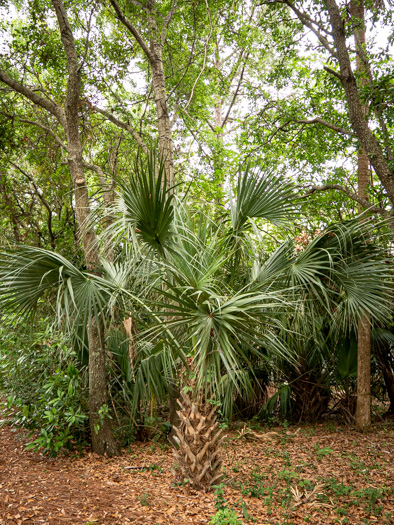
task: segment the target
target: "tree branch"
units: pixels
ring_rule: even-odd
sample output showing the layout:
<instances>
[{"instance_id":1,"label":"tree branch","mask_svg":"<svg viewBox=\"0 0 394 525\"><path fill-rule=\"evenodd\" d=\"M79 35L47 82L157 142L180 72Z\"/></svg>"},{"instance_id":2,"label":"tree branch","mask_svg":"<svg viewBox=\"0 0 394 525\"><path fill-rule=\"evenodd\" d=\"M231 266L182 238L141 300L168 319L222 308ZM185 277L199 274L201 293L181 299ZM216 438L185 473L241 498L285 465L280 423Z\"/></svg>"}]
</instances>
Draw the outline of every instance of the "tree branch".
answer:
<instances>
[{"instance_id":1,"label":"tree branch","mask_svg":"<svg viewBox=\"0 0 394 525\"><path fill-rule=\"evenodd\" d=\"M326 184L328 185L318 186L313 185L306 194L301 197L302 199L306 198L310 196L314 193L323 191L336 190L340 191L345 194L351 199L356 202L360 204L364 207L369 211L385 216L389 216L391 214L383 208L376 206L371 206L370 202L366 199L361 197L355 193L352 192L348 189L338 184Z\"/></svg>"},{"instance_id":2,"label":"tree branch","mask_svg":"<svg viewBox=\"0 0 394 525\"><path fill-rule=\"evenodd\" d=\"M222 123L222 130L225 126L227 121L228 121L230 114L231 111L239 92L240 87L242 83L244 73L246 66L246 60L248 59L249 53L247 53L245 59L245 60L239 79L236 89L234 93L230 104L225 117Z\"/></svg>"},{"instance_id":3,"label":"tree branch","mask_svg":"<svg viewBox=\"0 0 394 525\"><path fill-rule=\"evenodd\" d=\"M170 10L164 20L162 33L161 34L161 40L163 46L166 39L168 26L172 19L175 13L178 1L179 0L174 0L170 9Z\"/></svg>"},{"instance_id":4,"label":"tree branch","mask_svg":"<svg viewBox=\"0 0 394 525\"><path fill-rule=\"evenodd\" d=\"M119 5L116 0L109 0L114 9L117 17L120 22L128 29L138 43L150 62L154 62L154 57L138 31L123 13Z\"/></svg>"},{"instance_id":5,"label":"tree branch","mask_svg":"<svg viewBox=\"0 0 394 525\"><path fill-rule=\"evenodd\" d=\"M203 65L192 87L191 93L188 101L183 109L185 112L188 107L189 106L194 95L194 91L197 84L201 76L205 69L207 56L207 47L213 32L213 27L212 23L211 14L207 0L205 0L210 26L210 31L206 41L204 45L204 54Z\"/></svg>"},{"instance_id":6,"label":"tree branch","mask_svg":"<svg viewBox=\"0 0 394 525\"><path fill-rule=\"evenodd\" d=\"M342 77L339 73L332 69L327 66L323 66L323 69L340 80L342 83L343 78Z\"/></svg>"},{"instance_id":7,"label":"tree branch","mask_svg":"<svg viewBox=\"0 0 394 525\"><path fill-rule=\"evenodd\" d=\"M31 89L27 87L19 82L15 80L2 70L0 70L0 81L7 85L14 91L22 95L27 98L36 105L41 107L49 112L58 119L59 122L65 127L66 123L65 119L65 115L63 109L50 100L38 95Z\"/></svg>"},{"instance_id":8,"label":"tree branch","mask_svg":"<svg viewBox=\"0 0 394 525\"><path fill-rule=\"evenodd\" d=\"M320 42L333 57L337 56L335 51L333 47L332 48L327 39L313 26L314 22L319 28L319 24L311 19L307 14L301 11L293 4L288 0L282 0L286 5L292 9L303 25L307 27L313 32ZM324 31L328 33L325 29Z\"/></svg>"},{"instance_id":9,"label":"tree branch","mask_svg":"<svg viewBox=\"0 0 394 525\"><path fill-rule=\"evenodd\" d=\"M89 44L89 40L91 28L91 21L94 11L94 9L92 9L90 14L88 22L87 33L85 43L85 48L83 58L81 63L79 67L80 67L81 70L83 66L86 61L86 59L88 54Z\"/></svg>"},{"instance_id":10,"label":"tree branch","mask_svg":"<svg viewBox=\"0 0 394 525\"><path fill-rule=\"evenodd\" d=\"M391 204L394 205L394 172L384 155L381 145L365 118L365 112L363 103L360 98L360 92L353 72L347 44L347 36L345 27L340 8L335 0L324 0L329 16L337 53L336 57L340 68L341 78L341 82L345 92L348 108L350 121L361 146L363 147L368 157L370 162L388 194Z\"/></svg>"},{"instance_id":11,"label":"tree branch","mask_svg":"<svg viewBox=\"0 0 394 525\"><path fill-rule=\"evenodd\" d=\"M94 111L101 114L108 120L118 127L127 131L131 134L145 153L148 153L148 149L145 143L139 134L128 124L117 119L114 115L109 112L91 104L85 101L85 105L86 104Z\"/></svg>"},{"instance_id":12,"label":"tree branch","mask_svg":"<svg viewBox=\"0 0 394 525\"><path fill-rule=\"evenodd\" d=\"M17 120L20 122L27 123L27 124L36 126L50 134L58 144L64 151L67 151L67 148L63 141L60 138L53 130L37 121L32 121L32 120L17 116L18 115L11 115L0 111L0 115L2 115L12 120Z\"/></svg>"},{"instance_id":13,"label":"tree branch","mask_svg":"<svg viewBox=\"0 0 394 525\"><path fill-rule=\"evenodd\" d=\"M9 159L9 163L27 178L31 183L33 187L36 194L44 206L47 210L48 214L47 226L51 244L53 249L55 248L55 236L52 229L52 210L48 202L45 198L40 191L33 178L18 165L13 162Z\"/></svg>"},{"instance_id":14,"label":"tree branch","mask_svg":"<svg viewBox=\"0 0 394 525\"><path fill-rule=\"evenodd\" d=\"M332 130L345 135L351 136L355 136L355 133L351 131L326 121L318 117L309 120L303 119L293 119L292 117L290 121L295 123L302 124L310 125L315 124L320 124Z\"/></svg>"}]
</instances>

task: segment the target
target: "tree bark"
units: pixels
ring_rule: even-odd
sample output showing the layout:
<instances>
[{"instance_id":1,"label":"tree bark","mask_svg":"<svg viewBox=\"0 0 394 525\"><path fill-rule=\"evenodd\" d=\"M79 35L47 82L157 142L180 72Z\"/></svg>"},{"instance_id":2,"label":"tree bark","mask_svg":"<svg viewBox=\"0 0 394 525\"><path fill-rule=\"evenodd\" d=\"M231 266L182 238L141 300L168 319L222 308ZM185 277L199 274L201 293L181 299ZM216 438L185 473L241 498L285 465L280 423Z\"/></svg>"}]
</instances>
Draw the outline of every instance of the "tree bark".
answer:
<instances>
[{"instance_id":1,"label":"tree bark","mask_svg":"<svg viewBox=\"0 0 394 525\"><path fill-rule=\"evenodd\" d=\"M88 327L89 351L89 420L91 433L92 451L100 455L106 455L111 457L120 454L113 436L110 419L108 415L108 402L106 372L104 334L102 323L92 320Z\"/></svg>"},{"instance_id":2,"label":"tree bark","mask_svg":"<svg viewBox=\"0 0 394 525\"><path fill-rule=\"evenodd\" d=\"M79 132L79 118L78 114L81 95L81 69L73 35L62 0L52 0L58 21L63 45L67 57L68 77L65 110L68 158L68 163L74 187L77 219L80 228L87 269L91 271L96 271L99 263L99 257L94 229L88 223L90 207L88 190L84 174L82 148ZM89 407L92 448L93 452L112 456L118 454L118 449L113 436L109 417L104 406L108 408L107 401L107 382L106 377L104 331L102 319L94 319L92 311L88 328L89 350Z\"/></svg>"},{"instance_id":3,"label":"tree bark","mask_svg":"<svg viewBox=\"0 0 394 525\"><path fill-rule=\"evenodd\" d=\"M371 422L371 330L370 315L365 315L358 323L358 349L357 380L356 426L359 430L364 431L370 426ZM358 152L358 193L362 198L366 198L366 190L369 178L369 165L368 158L364 150ZM359 212L361 212L361 205L359 204Z\"/></svg>"},{"instance_id":4,"label":"tree bark","mask_svg":"<svg viewBox=\"0 0 394 525\"><path fill-rule=\"evenodd\" d=\"M163 46L151 40L151 48L154 57L151 62L152 74L152 80L158 123L159 151L164 162L167 176L167 184L170 188L175 184L172 134L167 97L165 77L164 73L162 56Z\"/></svg>"},{"instance_id":5,"label":"tree bark","mask_svg":"<svg viewBox=\"0 0 394 525\"><path fill-rule=\"evenodd\" d=\"M175 182L173 146L171 124L169 113L169 108L166 89L165 75L163 65L163 48L166 38L167 29L176 8L177 0L173 1L172 6L168 14L164 19L162 29L159 29L156 20L156 0L148 0L145 9L147 13L147 25L150 34L149 45L144 41L142 36L129 19L125 16L124 12L116 0L110 0L118 19L132 35L149 61L152 72L152 83L157 116L158 126L159 150L162 158L165 164L167 179L167 184L170 188Z\"/></svg>"},{"instance_id":6,"label":"tree bark","mask_svg":"<svg viewBox=\"0 0 394 525\"><path fill-rule=\"evenodd\" d=\"M356 418L356 426L359 430L363 431L367 430L371 423L371 390L370 386L371 368L371 338L370 321L369 316L365 316L359 321L358 330L358 360L357 383L357 395Z\"/></svg>"},{"instance_id":7,"label":"tree bark","mask_svg":"<svg viewBox=\"0 0 394 525\"><path fill-rule=\"evenodd\" d=\"M353 72L347 47L345 26L338 6L335 0L324 0L329 15L336 51L335 56L338 61L340 72L339 77L345 92L346 99L348 104L349 116L352 126L360 143L376 173L387 192L392 207L394 207L394 174L389 165L383 153L381 146L369 127L368 123L365 118L365 113L364 106L361 101L355 76ZM360 1L356 7L358 13L360 13ZM354 0L353 5L358 1Z\"/></svg>"},{"instance_id":8,"label":"tree bark","mask_svg":"<svg viewBox=\"0 0 394 525\"><path fill-rule=\"evenodd\" d=\"M219 207L223 204L224 192L224 180L223 171L224 167L223 156L223 133L222 129L223 124L222 105L222 100L219 95L214 106L215 116L214 122L215 124L215 133L216 143L214 147L213 158L214 174L214 178L216 201ZM215 59L215 66L219 75L221 68L220 52L218 42L216 42Z\"/></svg>"},{"instance_id":9,"label":"tree bark","mask_svg":"<svg viewBox=\"0 0 394 525\"><path fill-rule=\"evenodd\" d=\"M356 417L356 426L359 430L364 431L371 425L371 398L370 394L371 376L371 332L370 317L366 315L358 322L358 361L357 384ZM367 84L367 72L361 56L365 48L366 38L363 0L352 0L350 7L352 18L356 20L355 26L356 26L354 37L356 50L356 70L359 75L361 87ZM359 197L368 200L367 188L369 181L369 160L365 149L361 148L358 152L357 164L358 192ZM363 113L363 119L367 124L367 117L368 111L365 105L361 105ZM363 211L360 202L357 207L360 214Z\"/></svg>"},{"instance_id":10,"label":"tree bark","mask_svg":"<svg viewBox=\"0 0 394 525\"><path fill-rule=\"evenodd\" d=\"M382 147L365 119L364 106L361 100L355 76L352 69L348 47L345 21L336 0L323 0L328 13L331 29L330 33L322 30L321 25L310 16L308 12L303 12L294 5L291 0L283 0L293 11L304 26L309 28L317 37L322 45L339 64L339 73L327 67L323 67L340 80L344 90L347 103L349 116L353 130L383 186L391 203L391 208L389 226L394 237L394 170L390 165L392 154L387 141L387 132L386 125L381 115L377 115L384 139ZM357 0L353 0L352 4L357 9L363 8L362 0L356 5ZM361 53L366 66L369 71L368 59L365 52ZM352 14L353 21L357 32L357 25L356 16ZM332 36L333 44L329 40L328 35ZM386 151L387 159L383 151L383 146Z\"/></svg>"},{"instance_id":11,"label":"tree bark","mask_svg":"<svg viewBox=\"0 0 394 525\"><path fill-rule=\"evenodd\" d=\"M387 367L389 366L384 366L383 369L383 376L390 404L388 411L388 413L393 414L394 414L394 375L393 368Z\"/></svg>"}]
</instances>

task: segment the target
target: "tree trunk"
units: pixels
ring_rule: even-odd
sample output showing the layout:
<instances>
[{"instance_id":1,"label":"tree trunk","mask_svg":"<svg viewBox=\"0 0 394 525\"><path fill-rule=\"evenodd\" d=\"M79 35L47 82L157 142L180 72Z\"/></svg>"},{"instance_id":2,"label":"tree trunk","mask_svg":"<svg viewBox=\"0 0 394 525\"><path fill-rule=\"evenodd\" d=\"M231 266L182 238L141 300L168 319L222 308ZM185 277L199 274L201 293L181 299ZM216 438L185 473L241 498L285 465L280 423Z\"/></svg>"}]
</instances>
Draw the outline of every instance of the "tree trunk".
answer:
<instances>
[{"instance_id":1,"label":"tree trunk","mask_svg":"<svg viewBox=\"0 0 394 525\"><path fill-rule=\"evenodd\" d=\"M357 384L356 427L362 431L366 430L371 424L371 398L370 394L371 376L371 328L369 316L365 316L358 322L358 361ZM361 57L366 43L366 38L363 0L352 0L350 7L352 18L356 20L355 24L356 28L354 37L356 50L356 70L360 77L360 82L361 86L365 86L367 82L367 72ZM367 188L369 181L369 160L365 149L361 148L358 152L357 166L358 186L358 195L364 199L368 199ZM363 104L361 107L364 120L367 124L367 108ZM360 203L358 209L359 213L363 212Z\"/></svg>"},{"instance_id":2,"label":"tree trunk","mask_svg":"<svg viewBox=\"0 0 394 525\"><path fill-rule=\"evenodd\" d=\"M357 383L357 396L356 419L356 425L359 430L364 431L371 425L371 390L370 386L371 370L371 340L370 321L369 316L364 316L364 318L360 320L358 327L358 360Z\"/></svg>"},{"instance_id":3,"label":"tree trunk","mask_svg":"<svg viewBox=\"0 0 394 525\"><path fill-rule=\"evenodd\" d=\"M164 26L159 30L156 18L161 17L156 10L156 0L147 0L144 12L140 17L145 17L145 13L148 13L147 20L147 24L149 31L149 46L135 26L126 16L123 10L116 0L109 0L114 9L117 17L132 35L146 56L150 64L152 72L152 83L154 94L158 124L159 150L165 164L168 186L173 186L175 181L174 170L173 147L171 125L167 95L165 75L163 65L163 47L166 40L167 29L175 10L177 2L175 0L166 17L159 22Z\"/></svg>"},{"instance_id":4,"label":"tree trunk","mask_svg":"<svg viewBox=\"0 0 394 525\"><path fill-rule=\"evenodd\" d=\"M178 414L181 423L174 428L175 432L174 440L178 447L175 451L176 466L172 471L180 483L187 483L195 489L210 490L219 482L223 475L221 471L222 460L220 455L223 438L220 439L222 430L218 428L218 424L216 412L217 406L213 406L194 393L190 397L185 392L178 403L179 407Z\"/></svg>"},{"instance_id":5,"label":"tree trunk","mask_svg":"<svg viewBox=\"0 0 394 525\"><path fill-rule=\"evenodd\" d=\"M358 353L357 376L357 395L356 418L356 427L362 431L366 430L371 424L371 397L370 393L371 377L371 327L369 315L365 315L358 323ZM358 192L361 197L367 198L366 190L369 178L369 165L368 158L364 150L358 152ZM361 212L361 206L359 203L359 212Z\"/></svg>"},{"instance_id":6,"label":"tree trunk","mask_svg":"<svg viewBox=\"0 0 394 525\"><path fill-rule=\"evenodd\" d=\"M153 59L151 60L152 76L152 82L157 115L158 125L159 149L162 158L165 164L167 179L167 185L170 187L175 185L174 169L173 148L171 125L167 98L165 77L164 73L162 56L163 44L151 41L151 50L153 54Z\"/></svg>"},{"instance_id":7,"label":"tree trunk","mask_svg":"<svg viewBox=\"0 0 394 525\"><path fill-rule=\"evenodd\" d=\"M67 57L68 73L67 91L64 111L66 124L68 163L74 187L77 220L80 230L80 237L83 245L87 269L92 272L96 271L99 263L99 257L94 229L88 222L90 207L88 190L84 174L82 148L79 132L79 122L78 109L81 93L81 69L72 32L62 0L52 0L60 28L62 42ZM92 450L98 454L117 455L118 451L112 432L109 418L107 413L103 407L107 407L107 382L106 378L104 332L102 321L91 318L88 328L89 350L89 403L90 425L92 433Z\"/></svg>"},{"instance_id":8,"label":"tree trunk","mask_svg":"<svg viewBox=\"0 0 394 525\"><path fill-rule=\"evenodd\" d=\"M371 397L370 393L371 377L371 330L370 317L366 315L358 322L358 348L357 383L356 427L362 431L366 430L371 424ZM369 180L369 163L368 158L364 150L358 152L358 195L364 198L368 198L366 191ZM361 212L361 205L358 204L359 212Z\"/></svg>"},{"instance_id":9,"label":"tree trunk","mask_svg":"<svg viewBox=\"0 0 394 525\"><path fill-rule=\"evenodd\" d=\"M108 402L106 372L104 337L104 331L100 328L95 320L93 320L88 328L89 348L89 420L91 433L92 451L101 455L106 455L111 457L120 454L114 438L110 420L108 416Z\"/></svg>"},{"instance_id":10,"label":"tree trunk","mask_svg":"<svg viewBox=\"0 0 394 525\"><path fill-rule=\"evenodd\" d=\"M388 413L393 414L394 414L394 376L393 369L388 367L384 367L383 370L383 376L388 396L390 403L388 411Z\"/></svg>"},{"instance_id":11,"label":"tree trunk","mask_svg":"<svg viewBox=\"0 0 394 525\"><path fill-rule=\"evenodd\" d=\"M214 147L213 164L214 162L214 178L216 202L220 207L223 203L224 193L224 180L223 143L223 132L220 130L223 124L222 111L222 101L218 99L215 106L215 132L216 143Z\"/></svg>"},{"instance_id":12,"label":"tree trunk","mask_svg":"<svg viewBox=\"0 0 394 525\"><path fill-rule=\"evenodd\" d=\"M12 198L8 192L8 186L5 174L1 174L0 177L0 190L2 194L5 203L8 208L9 214L10 223L11 223L15 241L16 243L20 243L21 241L20 228L20 224L15 211L15 205Z\"/></svg>"},{"instance_id":13,"label":"tree trunk","mask_svg":"<svg viewBox=\"0 0 394 525\"><path fill-rule=\"evenodd\" d=\"M324 0L329 15L336 51L335 55L340 68L340 72L339 77L345 92L346 99L348 104L349 116L352 126L361 145L368 157L370 162L383 185L386 191L392 206L394 206L394 173L385 157L378 141L376 137L369 127L368 123L365 118L365 108L360 98L359 91L355 77L352 70L346 39L346 31L344 22L339 8L335 0ZM364 9L362 0L353 0L352 5L352 16L356 19L364 19ZM362 28L361 31L365 31L363 26L356 20L354 25ZM357 33L360 29L356 29Z\"/></svg>"},{"instance_id":14,"label":"tree trunk","mask_svg":"<svg viewBox=\"0 0 394 525\"><path fill-rule=\"evenodd\" d=\"M99 260L94 229L88 223L90 209L88 189L86 183L83 167L82 147L79 134L79 108L81 93L81 69L73 35L64 5L62 0L52 0L60 30L61 38L67 61L68 73L66 98L64 108L50 99L45 97L9 76L6 72L0 69L0 81L16 92L24 96L37 106L47 111L54 116L65 130L67 137L67 145L68 163L73 184L75 199L75 211L79 228L78 236L83 246L87 270L92 272L97 270ZM104 336L100 339L95 336L95 331L90 325L89 329L89 349L92 355L92 368L89 372L90 382L89 390L90 418L94 423L100 419L99 409L106 404L106 382L105 359ZM92 436L93 451L101 454L103 450L108 454L117 452L114 440L108 437L111 432L108 418L104 417L103 424L98 429L98 433ZM104 366L95 366L99 355Z\"/></svg>"},{"instance_id":15,"label":"tree trunk","mask_svg":"<svg viewBox=\"0 0 394 525\"><path fill-rule=\"evenodd\" d=\"M377 345L375 351L375 355L377 359L378 366L382 373L384 381L390 404L388 411L389 414L394 414L394 352L389 341L384 344Z\"/></svg>"}]
</instances>

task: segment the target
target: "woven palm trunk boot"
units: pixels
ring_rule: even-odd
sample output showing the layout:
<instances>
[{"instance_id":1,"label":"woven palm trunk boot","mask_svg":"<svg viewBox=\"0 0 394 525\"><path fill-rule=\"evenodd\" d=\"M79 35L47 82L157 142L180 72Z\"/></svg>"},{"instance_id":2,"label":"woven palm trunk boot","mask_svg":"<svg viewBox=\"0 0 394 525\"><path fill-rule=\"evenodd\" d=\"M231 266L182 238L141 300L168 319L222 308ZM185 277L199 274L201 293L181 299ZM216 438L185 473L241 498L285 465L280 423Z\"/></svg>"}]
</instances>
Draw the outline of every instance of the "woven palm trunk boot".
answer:
<instances>
[{"instance_id":1,"label":"woven palm trunk boot","mask_svg":"<svg viewBox=\"0 0 394 525\"><path fill-rule=\"evenodd\" d=\"M179 427L174 427L175 433L174 439L179 447L175 452L175 458L176 464L173 472L179 482L183 483L187 482L194 488L209 490L222 476L220 471L222 462L219 455L221 442L224 438L219 439L222 430L218 428L216 413L217 406L213 406L198 399L192 400L187 393L182 393L181 398L178 402L181 410L177 411L181 422Z\"/></svg>"}]
</instances>

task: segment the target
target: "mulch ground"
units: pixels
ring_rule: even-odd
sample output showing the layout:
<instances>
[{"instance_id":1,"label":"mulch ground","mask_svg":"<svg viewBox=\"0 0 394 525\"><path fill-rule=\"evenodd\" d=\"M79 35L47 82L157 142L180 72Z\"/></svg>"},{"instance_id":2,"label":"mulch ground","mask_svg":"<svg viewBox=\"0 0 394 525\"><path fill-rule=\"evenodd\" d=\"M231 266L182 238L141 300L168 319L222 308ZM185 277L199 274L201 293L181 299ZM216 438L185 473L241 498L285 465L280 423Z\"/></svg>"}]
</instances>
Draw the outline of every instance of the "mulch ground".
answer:
<instances>
[{"instance_id":1,"label":"mulch ground","mask_svg":"<svg viewBox=\"0 0 394 525\"><path fill-rule=\"evenodd\" d=\"M240 428L230 433L223 452L225 475L223 491L225 500L222 504L234 510L240 523L275 524L322 524L347 523L352 525L368 523L387 524L394 523L394 424L391 419L374 424L370 432L361 435L348 427L337 426L333 423L311 426L270 429ZM174 486L171 472L172 452L168 445L157 443L135 443L126 450L121 457L113 459L104 458L88 453L82 458L69 456L51 459L25 449L26 433L6 425L0 429L0 524L73 524L77 525L150 524L208 524L216 511L217 496L213 493L199 493L182 486Z\"/></svg>"}]
</instances>

